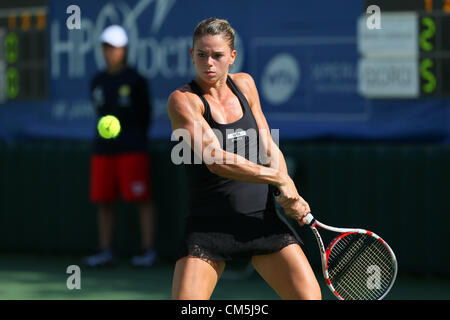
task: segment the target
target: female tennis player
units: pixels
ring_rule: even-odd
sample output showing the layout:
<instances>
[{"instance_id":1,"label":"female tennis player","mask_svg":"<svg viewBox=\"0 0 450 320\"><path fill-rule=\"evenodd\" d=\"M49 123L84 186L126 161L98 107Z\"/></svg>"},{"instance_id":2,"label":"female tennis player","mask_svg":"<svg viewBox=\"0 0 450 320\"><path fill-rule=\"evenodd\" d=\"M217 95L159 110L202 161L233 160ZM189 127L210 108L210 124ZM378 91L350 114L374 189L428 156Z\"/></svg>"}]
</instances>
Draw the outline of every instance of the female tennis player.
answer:
<instances>
[{"instance_id":1,"label":"female tennis player","mask_svg":"<svg viewBox=\"0 0 450 320\"><path fill-rule=\"evenodd\" d=\"M277 210L271 188L277 188L282 192L277 200L289 216L297 220L301 226L305 223L304 217L310 210L308 203L299 195L293 181L288 175L283 155L271 138L268 125L262 111L255 83L250 75L243 73L229 73L237 54L234 48L234 31L226 19L208 18L197 25L193 37L193 48L189 51L197 72L195 79L183 87L174 91L168 99L168 111L174 132L183 130L189 133L188 143L193 156L200 157L202 163L185 164L189 189L189 212L185 221L185 232L173 276L172 299L209 299L225 267L226 262L236 257L250 257L255 269L282 299L321 299L320 288L311 267L300 246L301 241L295 231ZM254 161L249 160L255 152L262 155ZM252 139L251 132L257 132L258 139Z\"/></svg>"}]
</instances>

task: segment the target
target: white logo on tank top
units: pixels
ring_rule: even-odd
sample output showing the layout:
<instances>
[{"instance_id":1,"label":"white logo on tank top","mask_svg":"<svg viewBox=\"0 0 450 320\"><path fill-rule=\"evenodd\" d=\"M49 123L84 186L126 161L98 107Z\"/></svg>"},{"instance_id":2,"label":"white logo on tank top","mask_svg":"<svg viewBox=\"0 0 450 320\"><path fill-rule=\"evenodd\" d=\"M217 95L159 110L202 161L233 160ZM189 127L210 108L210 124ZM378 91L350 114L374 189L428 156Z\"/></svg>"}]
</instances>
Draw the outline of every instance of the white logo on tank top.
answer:
<instances>
[{"instance_id":1,"label":"white logo on tank top","mask_svg":"<svg viewBox=\"0 0 450 320\"><path fill-rule=\"evenodd\" d=\"M247 131L243 130L241 131L234 132L232 133L228 133L227 135L227 139L230 140L230 139L234 141L237 140L241 140L243 136L247 136Z\"/></svg>"}]
</instances>

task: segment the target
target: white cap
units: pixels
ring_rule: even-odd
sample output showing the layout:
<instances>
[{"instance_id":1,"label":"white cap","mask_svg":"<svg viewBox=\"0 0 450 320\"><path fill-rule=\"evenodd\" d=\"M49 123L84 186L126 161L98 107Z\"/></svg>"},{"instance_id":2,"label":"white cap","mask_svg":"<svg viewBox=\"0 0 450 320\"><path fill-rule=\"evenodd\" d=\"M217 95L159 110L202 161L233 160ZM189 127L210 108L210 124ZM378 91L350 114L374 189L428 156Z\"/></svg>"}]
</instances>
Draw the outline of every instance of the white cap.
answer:
<instances>
[{"instance_id":1,"label":"white cap","mask_svg":"<svg viewBox=\"0 0 450 320\"><path fill-rule=\"evenodd\" d=\"M126 32L124 28L118 25L112 25L108 27L102 32L102 33L100 38L102 43L106 43L115 47L123 47L127 45L128 43L128 38Z\"/></svg>"}]
</instances>

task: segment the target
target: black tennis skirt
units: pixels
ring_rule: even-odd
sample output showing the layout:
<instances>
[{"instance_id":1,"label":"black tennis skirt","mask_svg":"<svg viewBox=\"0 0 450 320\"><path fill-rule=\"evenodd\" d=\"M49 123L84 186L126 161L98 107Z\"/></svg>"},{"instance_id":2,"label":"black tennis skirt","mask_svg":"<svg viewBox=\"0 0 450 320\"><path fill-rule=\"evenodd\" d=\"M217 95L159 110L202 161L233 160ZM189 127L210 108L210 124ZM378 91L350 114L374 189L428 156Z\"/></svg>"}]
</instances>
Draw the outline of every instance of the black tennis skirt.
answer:
<instances>
[{"instance_id":1,"label":"black tennis skirt","mask_svg":"<svg viewBox=\"0 0 450 320\"><path fill-rule=\"evenodd\" d=\"M285 217L280 214L277 209L273 207L267 210L245 215L241 214L233 213L227 216L189 216L185 218L185 232L180 246L178 251L177 260L186 256L193 256L204 260L219 261L229 261L235 258L249 258L255 255L261 255L276 252L287 246L294 243L301 244L302 242L300 238L291 225L286 221Z\"/></svg>"}]
</instances>

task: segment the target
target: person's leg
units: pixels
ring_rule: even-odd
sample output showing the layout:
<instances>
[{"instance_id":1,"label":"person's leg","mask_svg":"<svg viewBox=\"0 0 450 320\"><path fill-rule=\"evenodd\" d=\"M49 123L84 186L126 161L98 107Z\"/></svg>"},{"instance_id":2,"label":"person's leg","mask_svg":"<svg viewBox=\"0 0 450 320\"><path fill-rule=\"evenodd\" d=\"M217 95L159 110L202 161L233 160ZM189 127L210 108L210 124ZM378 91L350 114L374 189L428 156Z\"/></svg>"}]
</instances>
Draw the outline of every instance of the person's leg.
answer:
<instances>
[{"instance_id":1,"label":"person's leg","mask_svg":"<svg viewBox=\"0 0 450 320\"><path fill-rule=\"evenodd\" d=\"M207 261L191 256L187 256L180 259L176 262L173 278L172 287L172 300L209 300L220 277L225 267L225 262L213 261Z\"/></svg>"},{"instance_id":2,"label":"person's leg","mask_svg":"<svg viewBox=\"0 0 450 320\"><path fill-rule=\"evenodd\" d=\"M147 154L142 152L137 153L129 153L123 154L118 157L118 167L119 185L123 199L128 203L136 203L138 211L139 217L141 236L141 244L143 251L141 255L134 256L132 259L132 265L142 267L149 267L153 265L157 258L156 252L154 248L155 215L154 208L151 202L152 195L150 181L150 160Z\"/></svg>"},{"instance_id":3,"label":"person's leg","mask_svg":"<svg viewBox=\"0 0 450 320\"><path fill-rule=\"evenodd\" d=\"M112 248L113 237L115 226L115 218L114 205L111 203L103 203L99 205L98 223L99 233L99 241L101 250L111 250Z\"/></svg>"},{"instance_id":4,"label":"person's leg","mask_svg":"<svg viewBox=\"0 0 450 320\"><path fill-rule=\"evenodd\" d=\"M139 221L140 223L141 239L142 248L145 252L153 247L154 243L154 238L156 218L154 212L154 207L152 202L143 202L138 204Z\"/></svg>"},{"instance_id":5,"label":"person's leg","mask_svg":"<svg viewBox=\"0 0 450 320\"><path fill-rule=\"evenodd\" d=\"M275 291L283 299L321 300L321 294L320 288L313 271L307 259L299 245L292 244L285 247L280 251L265 255L257 255L252 257L252 261L255 268L262 277Z\"/></svg>"},{"instance_id":6,"label":"person's leg","mask_svg":"<svg viewBox=\"0 0 450 320\"><path fill-rule=\"evenodd\" d=\"M151 190L149 174L149 156L145 153L126 153L118 156L118 169L119 185L124 202L137 204L140 225L142 244L143 249L147 250L151 248L153 244L155 219L153 207L151 203Z\"/></svg>"},{"instance_id":7,"label":"person's leg","mask_svg":"<svg viewBox=\"0 0 450 320\"><path fill-rule=\"evenodd\" d=\"M131 262L133 266L140 267L151 267L157 262L158 258L157 253L154 247L155 214L154 216L153 206L151 202L144 202L138 204L139 221L140 223L141 238L142 254L134 256Z\"/></svg>"},{"instance_id":8,"label":"person's leg","mask_svg":"<svg viewBox=\"0 0 450 320\"><path fill-rule=\"evenodd\" d=\"M84 261L88 266L95 267L109 265L115 263L112 251L112 246L115 221L114 204L117 198L116 161L114 156L102 155L94 155L91 159L90 194L90 198L92 202L98 205L97 219L98 225L99 253L86 257Z\"/></svg>"},{"instance_id":9,"label":"person's leg","mask_svg":"<svg viewBox=\"0 0 450 320\"><path fill-rule=\"evenodd\" d=\"M112 247L114 230L115 226L115 220L114 203L100 203L98 211L98 220L99 242L100 247L98 253L92 255L85 258L84 262L87 266L92 267L100 267L114 265L116 261L113 252Z\"/></svg>"}]
</instances>

